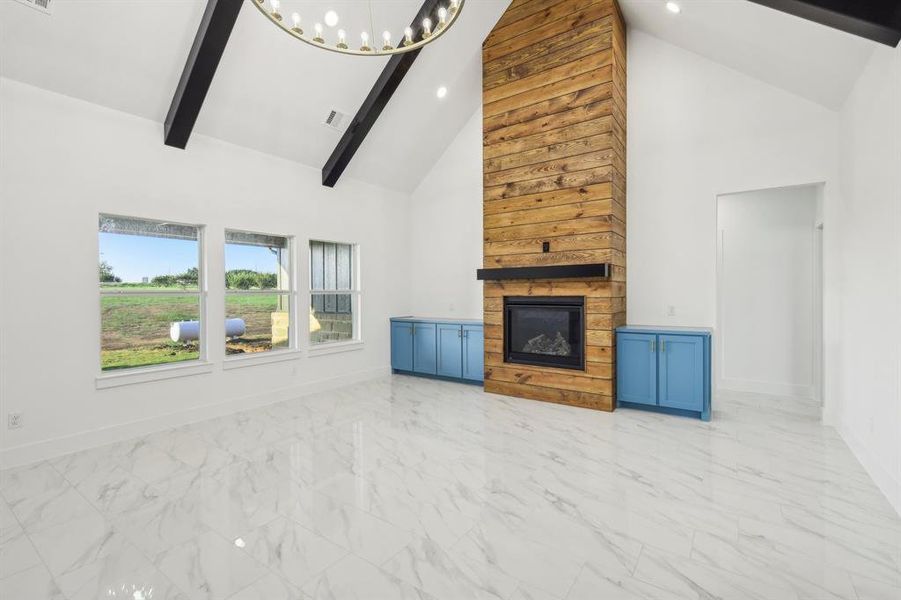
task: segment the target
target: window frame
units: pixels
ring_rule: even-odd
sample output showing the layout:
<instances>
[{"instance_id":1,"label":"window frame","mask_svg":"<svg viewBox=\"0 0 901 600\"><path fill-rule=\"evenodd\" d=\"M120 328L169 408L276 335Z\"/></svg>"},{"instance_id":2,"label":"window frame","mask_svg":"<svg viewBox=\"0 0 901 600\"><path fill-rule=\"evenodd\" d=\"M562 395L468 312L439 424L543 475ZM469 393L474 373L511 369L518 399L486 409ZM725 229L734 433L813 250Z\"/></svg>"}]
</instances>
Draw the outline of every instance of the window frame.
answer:
<instances>
[{"instance_id":1,"label":"window frame","mask_svg":"<svg viewBox=\"0 0 901 600\"><path fill-rule=\"evenodd\" d=\"M95 379L98 389L169 378L184 375L212 372L212 367L208 355L208 328L207 309L208 289L205 244L206 225L187 222L140 216L129 216L116 213L98 212L98 219L105 217L173 224L197 229L197 258L198 280L197 289L180 291L160 290L104 289L101 285L97 286L98 328L97 375ZM126 297L159 297L163 296L184 297L197 297L200 326L199 353L198 358L175 362L104 370L102 361L103 297ZM97 253L98 261L101 253L98 238Z\"/></svg>"},{"instance_id":2,"label":"window frame","mask_svg":"<svg viewBox=\"0 0 901 600\"><path fill-rule=\"evenodd\" d=\"M325 238L311 238L307 239L307 287L308 291L306 307L308 312L312 306L313 297L339 294L351 296L352 332L352 338L348 340L314 343L311 339L311 332L307 327L306 343L310 356L329 354L346 350L353 350L361 348L363 344L362 327L362 313L363 295L360 258L361 252L359 243ZM312 246L313 242L349 246L351 250L351 290L313 290Z\"/></svg>"},{"instance_id":3,"label":"window frame","mask_svg":"<svg viewBox=\"0 0 901 600\"><path fill-rule=\"evenodd\" d=\"M256 231L242 228L224 227L223 232L223 266L222 273L223 293L222 306L224 311L222 349L224 356L223 368L229 369L247 362L257 363L276 362L294 358L298 350L297 288L297 267L295 241L295 235ZM288 334L288 347L272 348L268 351L233 355L228 355L226 348L227 338L225 334L224 324L227 317L227 302L229 296L254 295L270 295L287 296L288 300L289 327ZM286 242L285 254L288 263L285 269L289 277L289 289L229 290L225 282L225 277L228 272L225 254L226 247L229 243L227 239L228 232L284 238Z\"/></svg>"}]
</instances>

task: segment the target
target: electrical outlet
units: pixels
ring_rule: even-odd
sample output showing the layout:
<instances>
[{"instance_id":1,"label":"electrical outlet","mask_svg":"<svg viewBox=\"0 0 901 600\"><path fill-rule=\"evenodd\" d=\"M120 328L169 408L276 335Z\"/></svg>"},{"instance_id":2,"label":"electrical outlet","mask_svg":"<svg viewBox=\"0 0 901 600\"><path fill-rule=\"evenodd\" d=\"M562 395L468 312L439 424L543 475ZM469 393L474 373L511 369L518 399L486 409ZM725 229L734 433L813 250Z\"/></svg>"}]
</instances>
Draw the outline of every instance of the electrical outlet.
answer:
<instances>
[{"instance_id":1,"label":"electrical outlet","mask_svg":"<svg viewBox=\"0 0 901 600\"><path fill-rule=\"evenodd\" d=\"M24 415L21 413L8 413L8 429L14 429L21 428L24 424Z\"/></svg>"},{"instance_id":2,"label":"electrical outlet","mask_svg":"<svg viewBox=\"0 0 901 600\"><path fill-rule=\"evenodd\" d=\"M667 316L671 317L676 316L676 307L672 305L668 305L667 308Z\"/></svg>"}]
</instances>

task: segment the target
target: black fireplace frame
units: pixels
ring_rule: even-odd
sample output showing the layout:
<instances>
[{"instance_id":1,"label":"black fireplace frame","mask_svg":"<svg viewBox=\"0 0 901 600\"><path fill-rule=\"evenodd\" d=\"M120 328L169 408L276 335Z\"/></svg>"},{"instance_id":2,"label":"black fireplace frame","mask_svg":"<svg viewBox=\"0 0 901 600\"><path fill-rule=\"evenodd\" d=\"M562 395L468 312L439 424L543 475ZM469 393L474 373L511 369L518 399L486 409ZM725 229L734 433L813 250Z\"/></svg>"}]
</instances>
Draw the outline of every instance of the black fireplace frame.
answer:
<instances>
[{"instance_id":1,"label":"black fireplace frame","mask_svg":"<svg viewBox=\"0 0 901 600\"><path fill-rule=\"evenodd\" d=\"M585 364L587 325L585 315L585 298L580 296L541 297L535 296L506 296L504 300L504 363L523 364L536 366L585 371ZM511 350L511 311L513 307L542 308L557 308L573 312L574 307L578 309L578 317L581 327L577 330L579 337L579 351L578 356L565 357L550 355L540 355L515 351Z\"/></svg>"}]
</instances>

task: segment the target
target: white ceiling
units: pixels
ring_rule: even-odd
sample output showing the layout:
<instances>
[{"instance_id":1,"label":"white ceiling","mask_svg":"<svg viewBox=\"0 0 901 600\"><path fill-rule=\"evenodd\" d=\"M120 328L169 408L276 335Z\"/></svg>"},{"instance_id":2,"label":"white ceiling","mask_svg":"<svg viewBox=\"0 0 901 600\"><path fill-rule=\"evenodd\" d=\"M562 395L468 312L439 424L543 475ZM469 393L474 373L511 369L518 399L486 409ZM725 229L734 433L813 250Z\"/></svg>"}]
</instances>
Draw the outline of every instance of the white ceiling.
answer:
<instances>
[{"instance_id":1,"label":"white ceiling","mask_svg":"<svg viewBox=\"0 0 901 600\"><path fill-rule=\"evenodd\" d=\"M841 107L876 46L873 42L744 0L676 0L682 9L679 15L670 14L664 0L619 0L629 27L636 28L734 69L835 110Z\"/></svg>"},{"instance_id":2,"label":"white ceiling","mask_svg":"<svg viewBox=\"0 0 901 600\"><path fill-rule=\"evenodd\" d=\"M206 0L55 0L51 17L12 0L0 0L0 75L154 120L163 122L206 5ZM196 132L321 168L340 139L340 133L320 125L332 108L354 115L386 63L387 58L349 57L309 47L280 32L248 3L244 5L195 127ZM414 189L480 103L480 44L511 0L470 0L452 29L438 41L424 49L350 165L345 175L406 191ZM355 13L369 20L367 0L283 0L281 12L287 17L296 9L304 16L303 27L309 31L330 7L343 18L331 33L346 27L349 44L359 43L361 20L350 18ZM379 39L390 20L396 41L416 14L423 0L372 0L374 38ZM448 86L449 96L439 101L435 92L440 85Z\"/></svg>"},{"instance_id":3,"label":"white ceiling","mask_svg":"<svg viewBox=\"0 0 901 600\"><path fill-rule=\"evenodd\" d=\"M0 0L0 75L160 122L164 120L207 0L55 0L51 17L11 0ZM309 47L280 32L251 6L244 5L194 131L321 169L341 135L320 124L332 108L355 114L388 59L343 56ZM620 0L629 25L833 109L840 107L873 49L873 43L742 0L681 0L681 15L667 13L664 0ZM405 191L414 190L481 101L480 44L511 0L468 0L458 23L441 39L424 50L349 166L347 176ZM299 9L308 32L329 7L338 11L351 44L358 42L361 22L350 17L356 13L368 20L368 0L282 0L284 16ZM379 39L383 20L394 21L394 39L417 12L422 0L373 0L374 39ZM449 88L449 96L440 102L434 92L442 84Z\"/></svg>"}]
</instances>

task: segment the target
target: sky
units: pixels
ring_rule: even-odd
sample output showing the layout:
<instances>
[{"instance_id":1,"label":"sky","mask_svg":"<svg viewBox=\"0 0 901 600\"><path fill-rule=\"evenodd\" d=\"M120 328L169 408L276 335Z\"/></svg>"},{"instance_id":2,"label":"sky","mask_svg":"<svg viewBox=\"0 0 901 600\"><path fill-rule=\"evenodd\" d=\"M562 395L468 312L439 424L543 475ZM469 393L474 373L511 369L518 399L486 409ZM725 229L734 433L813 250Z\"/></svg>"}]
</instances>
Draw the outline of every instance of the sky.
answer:
<instances>
[{"instance_id":1,"label":"sky","mask_svg":"<svg viewBox=\"0 0 901 600\"><path fill-rule=\"evenodd\" d=\"M101 233L99 234L100 250L100 259L111 265L115 275L128 283L140 283L143 277L150 279L158 275L174 275L185 272L189 268L198 266L197 242L193 241L108 233ZM226 244L226 270L239 269L247 269L271 273L276 272L277 263L274 255L267 248L230 244Z\"/></svg>"}]
</instances>

